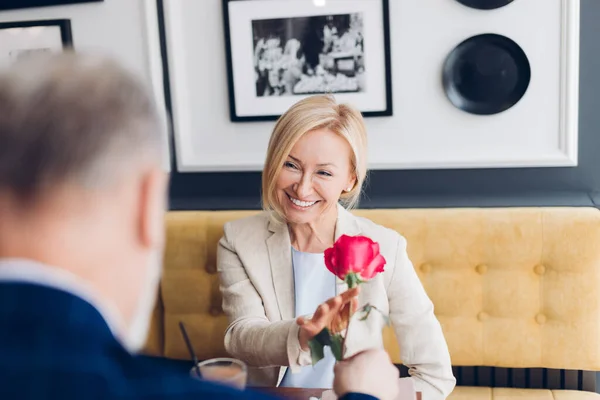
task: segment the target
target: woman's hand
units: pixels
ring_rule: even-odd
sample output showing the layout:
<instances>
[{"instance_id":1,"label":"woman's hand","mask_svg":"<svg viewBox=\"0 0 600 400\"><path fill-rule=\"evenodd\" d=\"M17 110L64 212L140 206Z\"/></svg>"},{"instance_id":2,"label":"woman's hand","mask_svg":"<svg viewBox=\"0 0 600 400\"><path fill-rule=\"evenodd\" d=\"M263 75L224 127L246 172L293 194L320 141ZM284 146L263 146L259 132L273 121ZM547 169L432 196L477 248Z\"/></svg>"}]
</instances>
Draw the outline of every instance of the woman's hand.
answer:
<instances>
[{"instance_id":1,"label":"woman's hand","mask_svg":"<svg viewBox=\"0 0 600 400\"><path fill-rule=\"evenodd\" d=\"M306 319L302 317L297 317L297 323L300 327L299 332L299 340L302 350L306 351L309 349L308 342L326 327L333 333L338 332L344 329L348 320L350 307L354 313L358 306L358 301L359 287L356 287L328 300L319 306L311 319Z\"/></svg>"}]
</instances>

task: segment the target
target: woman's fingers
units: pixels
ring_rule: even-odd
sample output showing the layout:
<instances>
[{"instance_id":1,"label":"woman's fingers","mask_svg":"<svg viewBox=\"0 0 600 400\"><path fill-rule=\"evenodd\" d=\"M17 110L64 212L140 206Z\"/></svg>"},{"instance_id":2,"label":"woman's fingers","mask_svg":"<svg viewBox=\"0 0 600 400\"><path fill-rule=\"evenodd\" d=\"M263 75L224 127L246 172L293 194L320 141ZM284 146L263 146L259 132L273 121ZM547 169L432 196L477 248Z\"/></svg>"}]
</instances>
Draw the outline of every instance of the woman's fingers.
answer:
<instances>
[{"instance_id":1,"label":"woman's fingers","mask_svg":"<svg viewBox=\"0 0 600 400\"><path fill-rule=\"evenodd\" d=\"M311 339L319 333L324 327L318 326L314 324L310 323L305 325L304 325L300 328L303 329L307 332L309 338L311 338Z\"/></svg>"},{"instance_id":2,"label":"woman's fingers","mask_svg":"<svg viewBox=\"0 0 600 400\"><path fill-rule=\"evenodd\" d=\"M357 309L358 303L357 297L359 293L360 289L356 287L330 299L320 305L315 312L311 319L306 319L302 317L298 317L296 321L302 331L304 331L303 335L310 339L315 336L326 327L336 332L344 329L349 317L349 307L354 311Z\"/></svg>"},{"instance_id":3,"label":"woman's fingers","mask_svg":"<svg viewBox=\"0 0 600 400\"><path fill-rule=\"evenodd\" d=\"M357 305L357 296L359 292L359 287L347 291L326 301L318 307L312 319L312 321L318 324L323 324L327 325L350 301L355 301Z\"/></svg>"},{"instance_id":4,"label":"woman's fingers","mask_svg":"<svg viewBox=\"0 0 600 400\"><path fill-rule=\"evenodd\" d=\"M310 322L314 327L317 331L317 333L324 328L335 313L335 309L337 308L337 303L342 301L339 299L330 303L329 301L320 305L317 309Z\"/></svg>"},{"instance_id":5,"label":"woman's fingers","mask_svg":"<svg viewBox=\"0 0 600 400\"><path fill-rule=\"evenodd\" d=\"M357 299L356 297L351 300L351 307L352 313L356 312L358 308L358 297Z\"/></svg>"},{"instance_id":6,"label":"woman's fingers","mask_svg":"<svg viewBox=\"0 0 600 400\"><path fill-rule=\"evenodd\" d=\"M337 330L341 329L342 325L347 321L349 315L340 315L341 312L346 310L348 307L352 307L353 311L357 310L358 301L357 296L359 292L358 286L328 300L319 306L310 320L303 320L299 325L313 336L319 333L323 328L328 327Z\"/></svg>"},{"instance_id":7,"label":"woman's fingers","mask_svg":"<svg viewBox=\"0 0 600 400\"><path fill-rule=\"evenodd\" d=\"M331 315L337 312L345 305L349 302L353 300L357 300L357 296L359 292L359 288L357 287L329 299L324 303L319 306L313 317L313 318L319 318L323 315Z\"/></svg>"},{"instance_id":8,"label":"woman's fingers","mask_svg":"<svg viewBox=\"0 0 600 400\"><path fill-rule=\"evenodd\" d=\"M329 308L329 314L333 315L337 314L346 306L351 302L358 302L357 296L359 292L359 288L357 287L343 293L329 300L324 304L328 304Z\"/></svg>"},{"instance_id":9,"label":"woman's fingers","mask_svg":"<svg viewBox=\"0 0 600 400\"><path fill-rule=\"evenodd\" d=\"M342 303L346 303L350 301L351 299L356 298L360 292L360 287L358 286L356 287L348 290L344 292L339 295L342 299Z\"/></svg>"}]
</instances>

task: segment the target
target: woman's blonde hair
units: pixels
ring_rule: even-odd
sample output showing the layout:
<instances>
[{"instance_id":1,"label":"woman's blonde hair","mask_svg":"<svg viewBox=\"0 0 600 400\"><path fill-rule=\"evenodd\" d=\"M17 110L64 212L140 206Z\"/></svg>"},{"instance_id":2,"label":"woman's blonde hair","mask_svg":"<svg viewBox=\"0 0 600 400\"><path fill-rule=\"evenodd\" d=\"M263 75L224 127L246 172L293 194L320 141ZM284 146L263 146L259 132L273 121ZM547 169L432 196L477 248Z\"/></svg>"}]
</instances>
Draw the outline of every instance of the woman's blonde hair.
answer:
<instances>
[{"instance_id":1,"label":"woman's blonde hair","mask_svg":"<svg viewBox=\"0 0 600 400\"><path fill-rule=\"evenodd\" d=\"M355 207L358 203L367 172L367 138L366 129L362 115L357 109L347 104L338 104L332 95L317 95L308 97L296 103L279 118L275 126L268 144L267 154L262 174L262 205L265 210L274 211L279 220L283 220L283 213L276 194L276 183L283 166L293 147L304 134L319 129L328 129L344 138L349 144L353 153L351 164L356 181L350 192L343 192L340 198L342 205L348 209Z\"/></svg>"}]
</instances>

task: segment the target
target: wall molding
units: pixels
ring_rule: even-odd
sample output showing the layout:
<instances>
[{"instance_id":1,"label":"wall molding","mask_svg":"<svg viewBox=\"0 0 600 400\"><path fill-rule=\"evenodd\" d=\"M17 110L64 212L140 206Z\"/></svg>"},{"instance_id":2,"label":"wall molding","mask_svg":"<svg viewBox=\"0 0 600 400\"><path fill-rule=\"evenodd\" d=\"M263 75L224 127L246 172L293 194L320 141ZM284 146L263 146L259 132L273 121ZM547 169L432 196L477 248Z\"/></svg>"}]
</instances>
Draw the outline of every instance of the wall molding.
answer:
<instances>
[{"instance_id":1,"label":"wall molding","mask_svg":"<svg viewBox=\"0 0 600 400\"><path fill-rule=\"evenodd\" d=\"M446 0L432 0L439 12L427 19L422 8L410 2L391 2L389 14L395 17L391 27L391 48L393 77L394 117L366 118L370 138L369 169L376 170L456 169L556 167L574 167L578 165L580 0L533 0L526 2L515 2L492 13L483 13ZM233 123L229 120L225 54L220 0L206 0L202 5L182 0L171 0L164 4L164 39L170 71L169 84L172 106L175 169L180 173L258 171L262 169L269 137L274 122ZM440 83L443 59L454 46L466 38L487 31L511 36L530 54L533 68L531 87L516 106L500 114L482 117L469 115L448 103ZM531 13L537 10L540 32L531 33ZM209 43L199 47L195 38L209 36L215 39ZM443 24L441 33L432 33L430 25ZM415 28L414 18L426 18L427 23ZM424 38L417 45L411 37L409 29L415 29L414 36ZM406 54L411 54L411 59L419 62L406 62ZM557 37L556 42L549 41L547 37Z\"/></svg>"},{"instance_id":2,"label":"wall molding","mask_svg":"<svg viewBox=\"0 0 600 400\"><path fill-rule=\"evenodd\" d=\"M579 77L580 43L580 0L562 0L561 62L560 117L560 140L559 147L565 158L565 166L578 166L578 131L579 109Z\"/></svg>"}]
</instances>

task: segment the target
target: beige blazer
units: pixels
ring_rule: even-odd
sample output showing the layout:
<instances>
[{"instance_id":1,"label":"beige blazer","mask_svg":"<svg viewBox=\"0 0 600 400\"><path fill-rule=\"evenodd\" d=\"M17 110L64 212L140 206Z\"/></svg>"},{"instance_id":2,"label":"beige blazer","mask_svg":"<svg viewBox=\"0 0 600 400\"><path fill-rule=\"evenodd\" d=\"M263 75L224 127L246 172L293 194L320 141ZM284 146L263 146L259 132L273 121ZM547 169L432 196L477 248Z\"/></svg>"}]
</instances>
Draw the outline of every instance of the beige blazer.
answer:
<instances>
[{"instance_id":1,"label":"beige blazer","mask_svg":"<svg viewBox=\"0 0 600 400\"><path fill-rule=\"evenodd\" d=\"M231 355L244 361L250 366L249 385L260 386L274 386L280 383L288 366L293 371L312 362L310 354L301 350L298 339L298 327L295 321L294 286L290 236L287 225L275 222L268 213L264 212L257 215L226 223L224 227L224 235L219 242L217 260L223 298L223 308L230 321L225 336L225 348ZM389 315L401 348L401 358L406 365L417 390L423 392L423 398L429 400L444 399L450 394L455 385L448 348L440 325L433 312L433 307L407 255L405 239L395 231L378 225L367 219L357 217L339 206L335 234L336 239L341 235L364 235L379 243L381 252L387 261L385 272L361 286L359 305L370 303ZM351 355L370 347L382 347L383 319L374 311L366 321L353 320L348 330L347 355ZM348 288L339 278L336 291L341 292Z\"/></svg>"}]
</instances>

